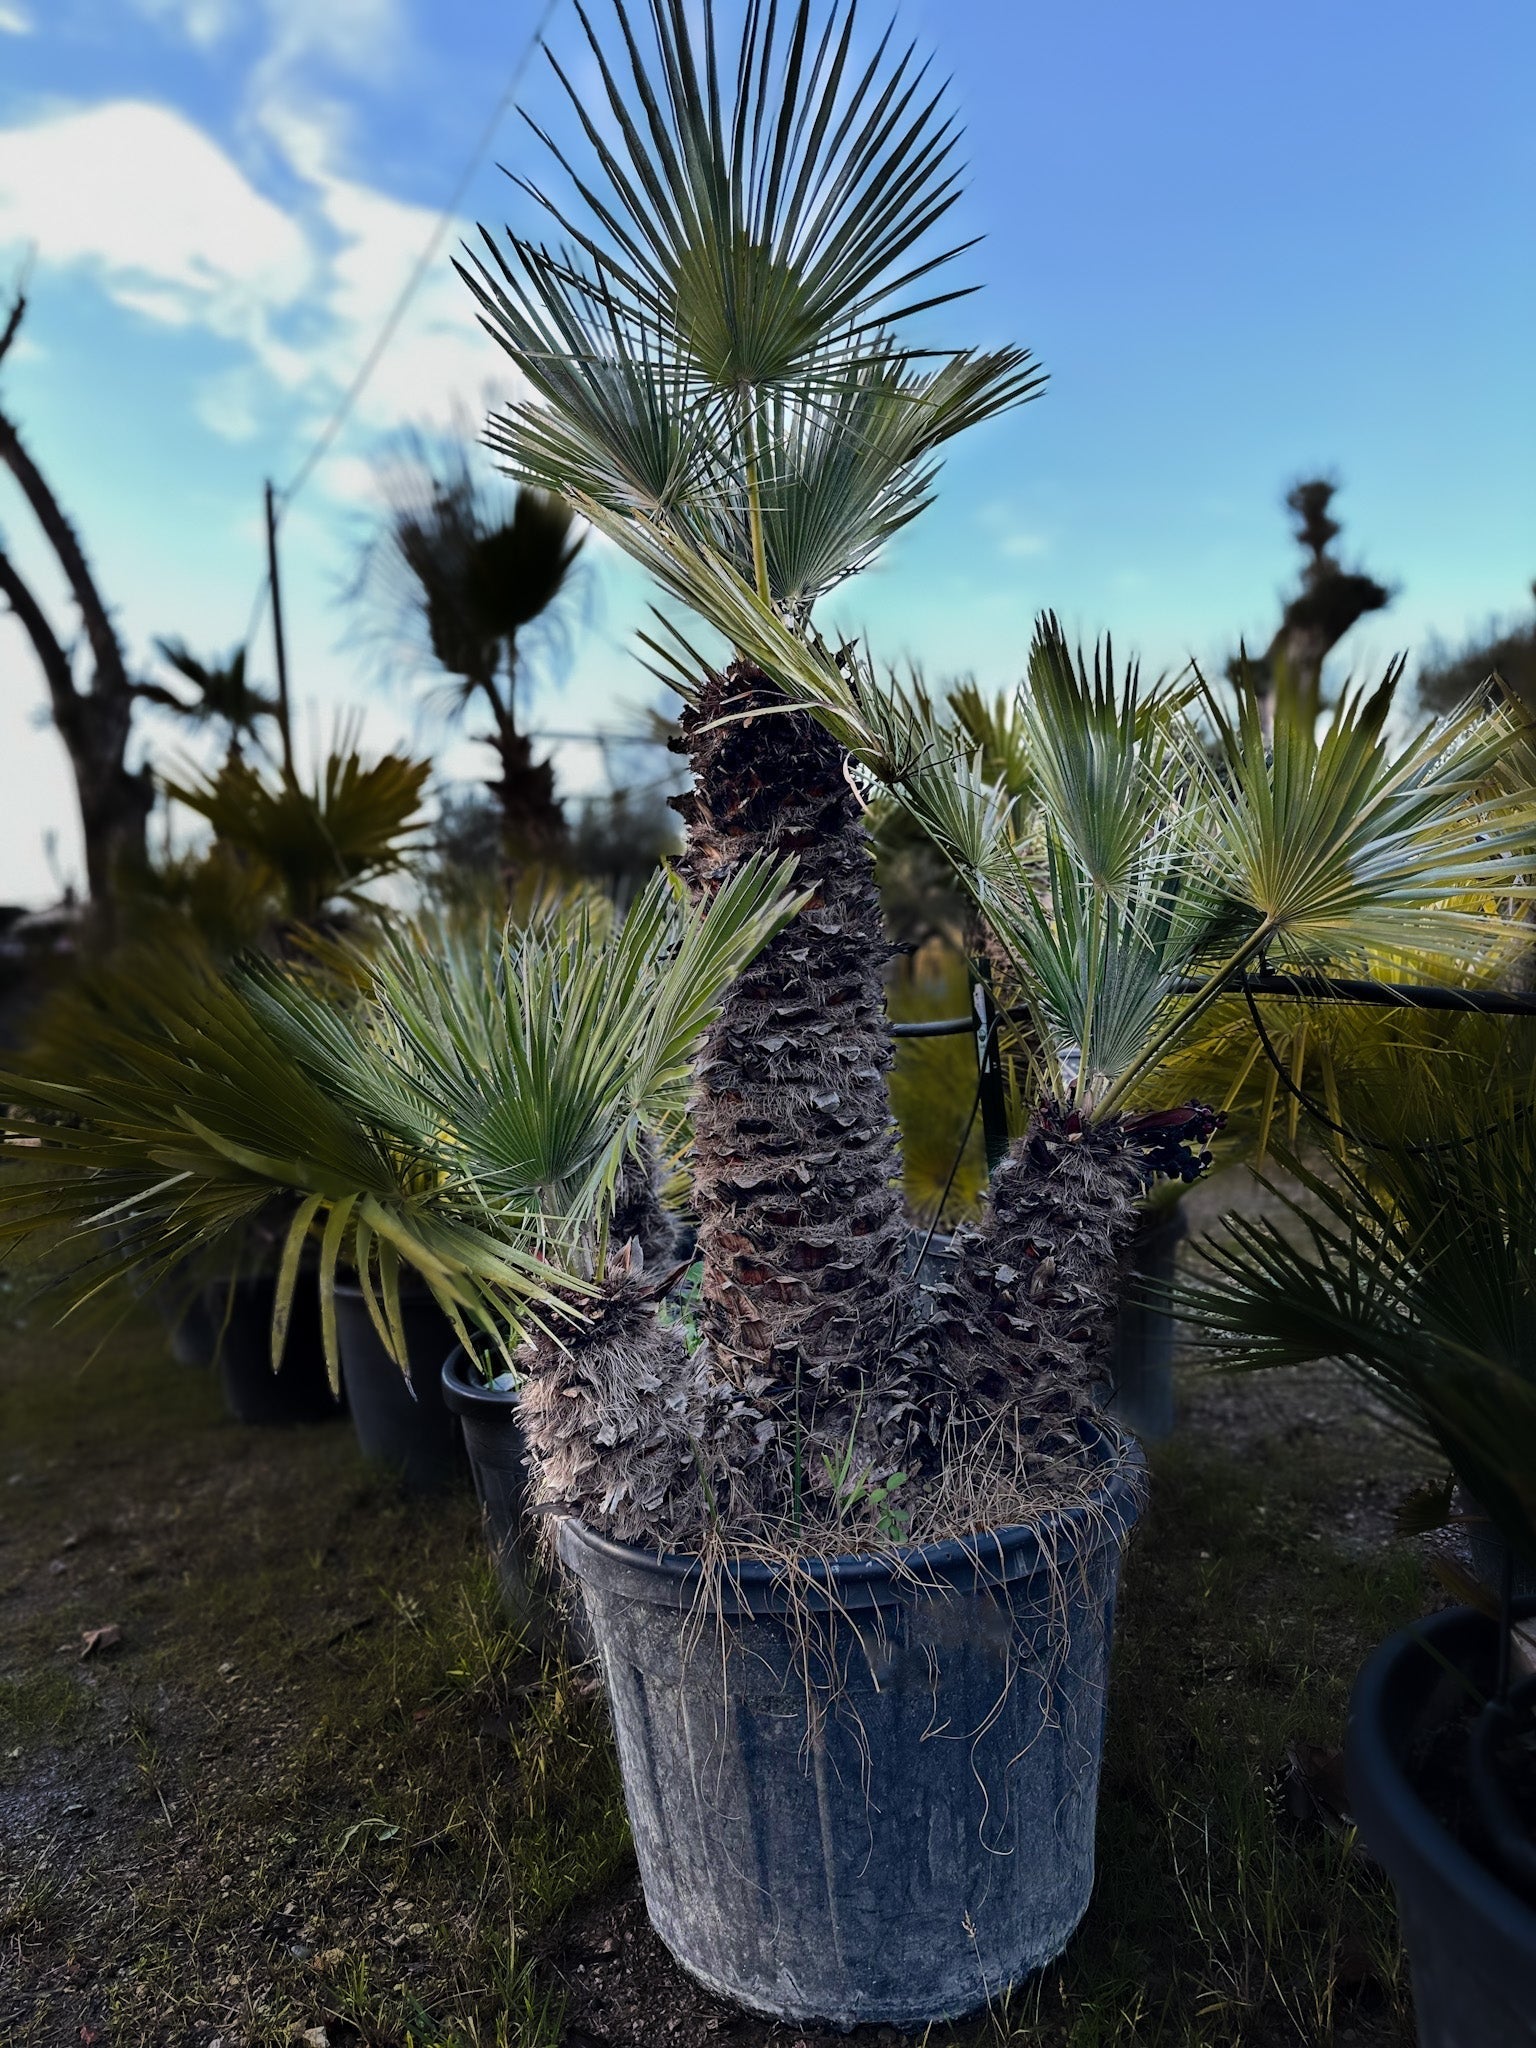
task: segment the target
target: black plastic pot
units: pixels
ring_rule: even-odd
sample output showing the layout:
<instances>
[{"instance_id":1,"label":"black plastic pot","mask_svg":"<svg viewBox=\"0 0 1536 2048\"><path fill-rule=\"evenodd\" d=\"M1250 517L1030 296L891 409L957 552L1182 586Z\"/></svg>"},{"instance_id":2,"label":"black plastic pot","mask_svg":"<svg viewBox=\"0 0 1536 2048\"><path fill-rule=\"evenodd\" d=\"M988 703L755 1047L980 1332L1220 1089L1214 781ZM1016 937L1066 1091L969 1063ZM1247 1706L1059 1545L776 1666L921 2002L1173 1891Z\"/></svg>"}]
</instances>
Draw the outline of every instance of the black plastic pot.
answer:
<instances>
[{"instance_id":1,"label":"black plastic pot","mask_svg":"<svg viewBox=\"0 0 1536 2048\"><path fill-rule=\"evenodd\" d=\"M218 1349L219 1328L223 1310L223 1295L219 1294L216 1314L207 1291L199 1290L189 1295L168 1285L157 1291L156 1297L165 1327L168 1348L175 1363L192 1368L207 1368L215 1362Z\"/></svg>"},{"instance_id":2,"label":"black plastic pot","mask_svg":"<svg viewBox=\"0 0 1536 2048\"><path fill-rule=\"evenodd\" d=\"M1420 2048L1532 2048L1536 2041L1536 1911L1443 1826L1418 1793L1408 1772L1414 1754L1426 1735L1464 1703L1463 1681L1490 1692L1497 1648L1497 1624L1469 1608L1454 1608L1415 1624L1379 1647L1358 1679L1351 1704L1345 1764L1353 1806L1364 1840L1393 1880L1413 1981ZM1536 1615L1536 1600L1518 1602L1517 1612Z\"/></svg>"},{"instance_id":3,"label":"black plastic pot","mask_svg":"<svg viewBox=\"0 0 1536 2048\"><path fill-rule=\"evenodd\" d=\"M360 1446L367 1460L397 1474L408 1491L427 1493L447 1490L464 1476L465 1462L458 1422L445 1405L442 1388L442 1361L457 1342L450 1322L430 1296L401 1292L400 1307L409 1360L408 1374L392 1359L379 1338L359 1287L339 1283L335 1289L338 1345L343 1385Z\"/></svg>"},{"instance_id":4,"label":"black plastic pot","mask_svg":"<svg viewBox=\"0 0 1536 2048\"><path fill-rule=\"evenodd\" d=\"M441 1391L447 1410L459 1420L492 1556L507 1606L519 1617L533 1614L532 1584L536 1576L535 1556L526 1517L527 1491L526 1447L518 1415L518 1390L487 1387L460 1345L451 1352L441 1369Z\"/></svg>"},{"instance_id":5,"label":"black plastic pot","mask_svg":"<svg viewBox=\"0 0 1536 2048\"><path fill-rule=\"evenodd\" d=\"M608 1693L646 1903L654 1928L680 1963L711 1989L774 2018L910 2027L972 2011L1061 1952L1089 1903L1110 1635L1122 1540L1140 1510L1142 1461L1136 1446L1098 1436L1105 1476L1091 1505L1045 1516L1038 1523L886 1555L849 1556L807 1565L790 1590L782 1571L744 1560L704 1582L697 1558L651 1554L603 1539L573 1520L560 1525L559 1555L580 1582Z\"/></svg>"},{"instance_id":6,"label":"black plastic pot","mask_svg":"<svg viewBox=\"0 0 1536 2048\"><path fill-rule=\"evenodd\" d=\"M248 1424L279 1425L320 1422L340 1415L343 1405L331 1391L324 1358L317 1284L311 1275L301 1274L294 1295L280 1369L274 1374L271 1362L271 1329L276 1291L275 1276L256 1276L235 1282L232 1292L226 1283L216 1283L208 1289L204 1299L216 1333L220 1377L228 1409L237 1420Z\"/></svg>"},{"instance_id":7,"label":"black plastic pot","mask_svg":"<svg viewBox=\"0 0 1536 2048\"><path fill-rule=\"evenodd\" d=\"M1151 1442L1166 1438L1174 1428L1173 1367L1177 1336L1176 1317L1162 1302L1140 1298L1141 1282L1167 1285L1174 1280L1178 1247L1189 1228L1181 1204L1144 1213L1134 1238L1125 1274L1125 1290L1117 1323L1111 1362L1113 1392L1108 1404L1111 1413L1137 1436Z\"/></svg>"}]
</instances>

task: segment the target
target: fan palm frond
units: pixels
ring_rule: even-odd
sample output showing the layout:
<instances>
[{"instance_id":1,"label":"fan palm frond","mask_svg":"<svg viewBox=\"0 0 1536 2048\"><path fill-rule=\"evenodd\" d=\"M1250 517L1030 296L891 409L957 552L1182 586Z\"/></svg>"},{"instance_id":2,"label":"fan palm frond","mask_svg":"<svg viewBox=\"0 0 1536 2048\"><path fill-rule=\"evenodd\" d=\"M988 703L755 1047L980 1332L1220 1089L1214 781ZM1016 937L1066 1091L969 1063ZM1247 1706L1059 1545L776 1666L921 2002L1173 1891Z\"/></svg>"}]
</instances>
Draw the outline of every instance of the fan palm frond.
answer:
<instances>
[{"instance_id":1,"label":"fan palm frond","mask_svg":"<svg viewBox=\"0 0 1536 2048\"><path fill-rule=\"evenodd\" d=\"M1203 834L1214 874L1235 912L1252 924L1255 948L1297 965L1340 964L1371 947L1473 953L1508 936L1486 913L1490 896L1527 893L1521 876L1532 863L1532 789L1508 786L1507 765L1524 744L1518 721L1502 710L1473 706L1425 724L1405 741L1395 742L1386 725L1399 672L1395 666L1375 689L1346 691L1320 726L1309 716L1277 714L1271 740L1252 695L1240 695L1235 716L1208 691L1204 709L1216 739L1217 769L1206 781Z\"/></svg>"},{"instance_id":2,"label":"fan palm frond","mask_svg":"<svg viewBox=\"0 0 1536 2048\"><path fill-rule=\"evenodd\" d=\"M1420 1069L1419 1084L1441 1095L1435 1119L1459 1121L1461 1143L1389 1143L1361 1164L1342 1163L1325 1177L1290 1154L1281 1159L1303 1183L1307 1200L1289 1200L1284 1219L1232 1216L1200 1247L1209 1277L1180 1286L1177 1305L1210 1356L1233 1367L1254 1368L1341 1359L1367 1388L1441 1451L1514 1547L1536 1561L1536 1142L1531 1071L1453 1080L1428 1065Z\"/></svg>"},{"instance_id":3,"label":"fan palm frond","mask_svg":"<svg viewBox=\"0 0 1536 2048\"><path fill-rule=\"evenodd\" d=\"M392 753L369 765L343 735L323 762L312 791L290 777L268 778L239 757L231 757L212 777L194 772L165 783L168 794L207 820L218 840L263 864L281 879L291 914L308 922L333 900L351 898L374 881L401 870L425 827L420 805L430 766Z\"/></svg>"},{"instance_id":4,"label":"fan palm frond","mask_svg":"<svg viewBox=\"0 0 1536 2048\"><path fill-rule=\"evenodd\" d=\"M247 680L247 650L240 646L222 661L205 662L194 655L182 639L157 639L154 644L162 659L196 689L194 701L180 706L182 715L195 724L220 724L227 728L231 740L255 735L260 721L280 717L279 701Z\"/></svg>"},{"instance_id":5,"label":"fan palm frond","mask_svg":"<svg viewBox=\"0 0 1536 2048\"><path fill-rule=\"evenodd\" d=\"M543 910L494 936L434 924L385 936L376 952L352 955L354 993L266 962L228 979L184 949L136 957L59 1058L0 1078L10 1105L0 1177L0 1242L62 1256L77 1296L140 1264L156 1271L223 1245L281 1194L292 1205L280 1275L278 1343L305 1243L318 1239L326 1344L334 1360L332 1291L337 1260L348 1258L371 1291L378 1272L380 1332L394 1348L400 1262L415 1268L462 1332L466 1317L508 1345L525 1322L582 1293L623 1166L648 1133L681 1118L689 1059L731 982L806 899L790 891L788 864L749 861L702 910L689 906L668 876L658 875L622 922L605 900L590 894Z\"/></svg>"},{"instance_id":6,"label":"fan palm frond","mask_svg":"<svg viewBox=\"0 0 1536 2048\"><path fill-rule=\"evenodd\" d=\"M643 49L622 0L613 0L621 59L610 63L589 15L581 16L602 76L610 127L605 135L558 65L593 160L586 174L538 130L581 197L579 215L525 184L564 240L559 250L512 235L504 248L482 231L485 247L463 270L489 331L513 355L534 393L494 421L489 438L516 477L562 493L626 547L641 526L672 549L723 555L775 606L804 619L817 597L860 569L927 501L936 450L964 428L1035 395L1044 379L1025 350L931 351L927 362L893 338L906 316L958 293L916 294L920 283L959 252L928 243L955 196L954 130L912 53L883 38L862 68L853 61L853 7L749 5L731 79L724 76L711 13L697 36L684 0L660 0L650 9L652 45Z\"/></svg>"}]
</instances>

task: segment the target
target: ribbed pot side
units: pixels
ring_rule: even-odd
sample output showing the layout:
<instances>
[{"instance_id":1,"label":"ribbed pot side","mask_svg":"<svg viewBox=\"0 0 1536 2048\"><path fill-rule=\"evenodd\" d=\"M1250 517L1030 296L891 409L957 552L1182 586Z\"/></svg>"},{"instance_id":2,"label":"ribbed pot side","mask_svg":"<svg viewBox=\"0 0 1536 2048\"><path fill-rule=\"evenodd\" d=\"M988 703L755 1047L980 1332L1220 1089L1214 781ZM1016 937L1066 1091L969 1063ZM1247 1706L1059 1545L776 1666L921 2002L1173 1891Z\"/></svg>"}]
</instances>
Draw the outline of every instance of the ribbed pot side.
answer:
<instances>
[{"instance_id":1,"label":"ribbed pot side","mask_svg":"<svg viewBox=\"0 0 1536 2048\"><path fill-rule=\"evenodd\" d=\"M527 1522L527 1448L519 1418L519 1397L516 1389L496 1390L484 1384L459 1346L443 1362L440 1384L445 1408L459 1420L488 1544L506 1608L524 1620L533 1615L535 1604L531 1581L535 1575L534 1548Z\"/></svg>"},{"instance_id":2,"label":"ribbed pot side","mask_svg":"<svg viewBox=\"0 0 1536 2048\"><path fill-rule=\"evenodd\" d=\"M775 2018L910 2026L969 2013L1062 1952L1089 1903L1111 1632L1122 1542L1139 1509L1141 1453L1122 1439L1091 1502L1019 1527L890 1556L835 1558L790 1613L781 1578L747 1563L703 1591L696 1563L614 1545L571 1520L559 1530L560 1556L580 1581L608 1695L649 1918L676 1959L710 1989Z\"/></svg>"}]
</instances>

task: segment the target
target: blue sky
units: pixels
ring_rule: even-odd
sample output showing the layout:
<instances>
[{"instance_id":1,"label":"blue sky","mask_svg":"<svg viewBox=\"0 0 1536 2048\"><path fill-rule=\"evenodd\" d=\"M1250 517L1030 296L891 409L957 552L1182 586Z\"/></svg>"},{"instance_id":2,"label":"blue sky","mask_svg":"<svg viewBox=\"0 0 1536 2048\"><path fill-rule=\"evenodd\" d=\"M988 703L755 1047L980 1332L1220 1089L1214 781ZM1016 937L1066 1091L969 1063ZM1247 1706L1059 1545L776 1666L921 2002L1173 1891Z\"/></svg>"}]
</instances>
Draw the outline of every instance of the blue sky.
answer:
<instances>
[{"instance_id":1,"label":"blue sky","mask_svg":"<svg viewBox=\"0 0 1536 2048\"><path fill-rule=\"evenodd\" d=\"M971 168L962 224L987 239L967 261L984 292L947 316L956 341L1024 340L1052 374L1046 396L955 450L936 506L840 604L883 652L1001 684L1017 674L1034 612L1050 604L1085 636L1106 628L1156 668L1266 640L1295 560L1279 498L1290 481L1323 468L1340 475L1346 552L1399 591L1344 649L1358 669L1520 610L1536 566L1536 412L1529 339L1536 328L1536 131L1529 119L1536 13L1526 0L1326 0L1142 0L902 0L900 20L952 75ZM136 664L152 673L151 636L175 633L210 651L240 639L259 578L261 480L289 476L377 330L544 7L529 0L0 0L0 281L35 244L26 339L5 366L5 398L77 521ZM295 692L317 734L344 704L364 705L372 741L441 737L348 634L339 593L376 489L370 458L391 427L442 419L508 387L502 358L477 332L444 250L352 421L292 511L283 540ZM57 829L56 867L79 872L72 792L28 650L13 622L0 621L0 900L45 900L53 891L43 832ZM647 599L635 576L609 556L598 564L599 602L559 692L543 690L538 716L566 728L608 725L655 694L628 649ZM7 479L0 477L0 528L64 624L69 616ZM473 181L461 214L499 225L524 203L489 161ZM532 169L538 147L509 114L491 157ZM559 756L567 787L593 784L597 757L574 745ZM520 96L536 112L553 106L549 80L536 62ZM461 741L442 752L451 773L476 773L478 751ZM551 39L573 49L570 0L556 0Z\"/></svg>"}]
</instances>

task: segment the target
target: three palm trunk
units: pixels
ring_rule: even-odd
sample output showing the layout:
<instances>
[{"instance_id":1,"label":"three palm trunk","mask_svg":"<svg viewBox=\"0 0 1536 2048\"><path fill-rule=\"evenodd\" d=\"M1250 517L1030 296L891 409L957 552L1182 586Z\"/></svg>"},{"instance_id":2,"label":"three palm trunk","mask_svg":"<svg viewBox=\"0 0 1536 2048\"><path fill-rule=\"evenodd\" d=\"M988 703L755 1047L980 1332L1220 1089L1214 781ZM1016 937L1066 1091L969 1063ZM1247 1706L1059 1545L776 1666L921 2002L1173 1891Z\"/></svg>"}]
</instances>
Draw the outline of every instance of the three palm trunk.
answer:
<instances>
[{"instance_id":1,"label":"three palm trunk","mask_svg":"<svg viewBox=\"0 0 1536 2048\"><path fill-rule=\"evenodd\" d=\"M1202 1114L1084 1121L1054 1104L1043 1103L997 1173L981 1225L960 1235L955 1279L929 1295L914 1280L887 1076L892 1061L883 986L888 955L868 838L843 750L748 663L710 677L681 725L695 785L674 803L688 828L682 871L694 895L707 900L752 857L794 855L811 900L732 987L698 1059L693 1103L693 1187L703 1271L698 1352L655 1313L663 1276L641 1234L611 1269L600 1307L556 1345L534 1345L524 1414L552 1503L620 1536L696 1543L711 1513L739 1529L850 1503L891 1475L933 1472L956 1440L1007 1414L1009 1439L1026 1468L1069 1454L1081 1440L1073 1424L1100 1392L1138 1199L1156 1173L1193 1171L1212 1120Z\"/></svg>"}]
</instances>

